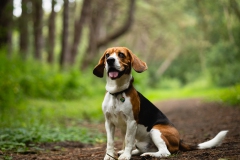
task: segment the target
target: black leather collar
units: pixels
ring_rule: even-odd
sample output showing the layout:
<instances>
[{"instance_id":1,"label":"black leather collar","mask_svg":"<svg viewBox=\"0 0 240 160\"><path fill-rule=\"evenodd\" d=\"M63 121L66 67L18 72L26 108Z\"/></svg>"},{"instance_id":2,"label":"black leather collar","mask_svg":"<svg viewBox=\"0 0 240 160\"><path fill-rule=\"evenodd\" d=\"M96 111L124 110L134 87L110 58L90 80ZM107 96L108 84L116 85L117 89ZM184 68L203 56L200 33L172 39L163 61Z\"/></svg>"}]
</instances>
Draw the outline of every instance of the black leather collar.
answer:
<instances>
[{"instance_id":1,"label":"black leather collar","mask_svg":"<svg viewBox=\"0 0 240 160\"><path fill-rule=\"evenodd\" d=\"M128 87L128 88L122 91L114 93L110 93L110 92L108 93L114 96L116 96L123 93L129 89L131 87Z\"/></svg>"},{"instance_id":2,"label":"black leather collar","mask_svg":"<svg viewBox=\"0 0 240 160\"><path fill-rule=\"evenodd\" d=\"M130 89L134 80L133 76L131 80L131 81L128 87L127 89L126 87L126 89L119 92L114 93L110 93L110 92L108 93L114 96L116 96L125 92Z\"/></svg>"}]
</instances>

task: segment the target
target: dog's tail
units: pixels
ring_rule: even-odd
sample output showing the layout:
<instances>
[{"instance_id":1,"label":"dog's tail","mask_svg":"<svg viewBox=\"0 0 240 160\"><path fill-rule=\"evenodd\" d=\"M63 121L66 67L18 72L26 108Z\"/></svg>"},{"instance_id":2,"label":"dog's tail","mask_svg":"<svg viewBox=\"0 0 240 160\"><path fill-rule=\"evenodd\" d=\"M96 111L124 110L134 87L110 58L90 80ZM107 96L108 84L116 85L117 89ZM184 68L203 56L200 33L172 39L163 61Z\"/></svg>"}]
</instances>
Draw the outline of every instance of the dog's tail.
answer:
<instances>
[{"instance_id":1,"label":"dog's tail","mask_svg":"<svg viewBox=\"0 0 240 160\"><path fill-rule=\"evenodd\" d=\"M222 142L224 139L228 131L226 130L224 131L222 131L217 134L214 138L208 141L201 143L197 145L189 145L185 143L182 141L180 141L179 149L183 151L187 151L201 149L205 149L212 148L218 146L219 146L223 143Z\"/></svg>"}]
</instances>

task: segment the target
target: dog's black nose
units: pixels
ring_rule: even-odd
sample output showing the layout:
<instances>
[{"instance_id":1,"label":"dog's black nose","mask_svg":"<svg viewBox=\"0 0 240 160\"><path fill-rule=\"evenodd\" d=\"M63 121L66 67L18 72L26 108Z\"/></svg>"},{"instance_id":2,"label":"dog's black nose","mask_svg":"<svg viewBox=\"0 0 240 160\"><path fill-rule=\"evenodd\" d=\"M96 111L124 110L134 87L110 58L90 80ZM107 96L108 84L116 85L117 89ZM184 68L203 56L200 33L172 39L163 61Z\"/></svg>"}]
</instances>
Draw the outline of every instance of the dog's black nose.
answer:
<instances>
[{"instance_id":1,"label":"dog's black nose","mask_svg":"<svg viewBox=\"0 0 240 160\"><path fill-rule=\"evenodd\" d=\"M107 63L110 65L114 65L113 64L115 61L116 60L112 57L110 57L107 59Z\"/></svg>"}]
</instances>

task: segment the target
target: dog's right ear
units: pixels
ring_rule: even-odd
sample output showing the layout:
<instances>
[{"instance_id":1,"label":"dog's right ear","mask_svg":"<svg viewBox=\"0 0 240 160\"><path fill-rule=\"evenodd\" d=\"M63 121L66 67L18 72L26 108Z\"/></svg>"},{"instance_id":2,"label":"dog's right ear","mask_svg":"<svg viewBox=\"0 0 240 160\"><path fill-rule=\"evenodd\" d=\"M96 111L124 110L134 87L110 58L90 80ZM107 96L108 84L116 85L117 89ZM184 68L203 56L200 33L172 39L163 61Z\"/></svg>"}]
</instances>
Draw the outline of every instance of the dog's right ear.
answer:
<instances>
[{"instance_id":1,"label":"dog's right ear","mask_svg":"<svg viewBox=\"0 0 240 160\"><path fill-rule=\"evenodd\" d=\"M131 62L132 60L132 66L135 71L139 73L144 72L148 68L146 63L139 59L136 55L132 53L132 51L127 48L126 48L128 51L132 59Z\"/></svg>"},{"instance_id":2,"label":"dog's right ear","mask_svg":"<svg viewBox=\"0 0 240 160\"><path fill-rule=\"evenodd\" d=\"M97 76L98 77L102 78L104 74L105 62L105 52L102 57L100 59L98 63L95 67L93 71L93 74Z\"/></svg>"}]
</instances>

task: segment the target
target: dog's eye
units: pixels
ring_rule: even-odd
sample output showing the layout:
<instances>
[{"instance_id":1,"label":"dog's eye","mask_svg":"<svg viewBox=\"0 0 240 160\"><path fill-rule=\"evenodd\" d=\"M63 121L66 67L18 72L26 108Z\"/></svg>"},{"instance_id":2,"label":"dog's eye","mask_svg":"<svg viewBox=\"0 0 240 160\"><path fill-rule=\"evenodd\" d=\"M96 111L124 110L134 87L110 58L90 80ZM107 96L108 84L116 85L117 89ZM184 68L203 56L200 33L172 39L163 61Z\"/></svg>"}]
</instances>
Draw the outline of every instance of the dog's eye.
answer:
<instances>
[{"instance_id":1,"label":"dog's eye","mask_svg":"<svg viewBox=\"0 0 240 160\"><path fill-rule=\"evenodd\" d=\"M108 53L105 55L106 57L107 58L111 55Z\"/></svg>"},{"instance_id":2,"label":"dog's eye","mask_svg":"<svg viewBox=\"0 0 240 160\"><path fill-rule=\"evenodd\" d=\"M118 56L121 58L125 58L125 55L121 52L119 52Z\"/></svg>"}]
</instances>

